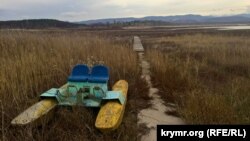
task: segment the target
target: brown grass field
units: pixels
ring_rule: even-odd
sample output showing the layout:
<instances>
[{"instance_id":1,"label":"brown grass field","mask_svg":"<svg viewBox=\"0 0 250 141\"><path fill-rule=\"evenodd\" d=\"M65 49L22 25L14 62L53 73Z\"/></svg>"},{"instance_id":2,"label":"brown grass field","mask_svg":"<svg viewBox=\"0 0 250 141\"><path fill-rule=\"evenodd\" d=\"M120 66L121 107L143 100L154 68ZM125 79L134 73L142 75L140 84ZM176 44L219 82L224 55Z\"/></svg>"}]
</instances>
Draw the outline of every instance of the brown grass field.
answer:
<instances>
[{"instance_id":1,"label":"brown grass field","mask_svg":"<svg viewBox=\"0 0 250 141\"><path fill-rule=\"evenodd\" d=\"M0 76L1 132L1 140L8 140L12 141L17 140L66 140L132 140L137 140L138 136L137 117L138 110L147 106L146 104L142 105L147 98L147 87L140 78L140 71L137 65L137 55L131 50L131 42L123 43L115 43L110 39L91 34L76 32L65 32L61 31L45 32L41 31L37 32L32 32L18 31L8 32L2 31L0 35L0 61L1 63ZM109 134L102 134L94 128L94 124L98 109L89 109L81 107L74 107L72 111L62 108L57 110L53 119L49 123L39 127L14 127L10 125L11 120L20 113L37 101L41 93L53 87L58 87L66 83L67 78L73 66L80 63L84 63L89 65L98 64L104 64L110 67L110 83L113 84L120 79L126 79L129 83L129 89L127 106L123 122L118 130Z\"/></svg>"},{"instance_id":2,"label":"brown grass field","mask_svg":"<svg viewBox=\"0 0 250 141\"><path fill-rule=\"evenodd\" d=\"M249 35L244 35L202 34L198 33L193 35L183 35L152 38L146 38L144 44L148 46L147 54L148 58L152 65L154 81L157 86L161 88L161 96L167 103L170 102L178 103L179 115L184 118L187 123L192 124L250 124L250 113L249 109L250 105L250 54L250 44Z\"/></svg>"},{"instance_id":3,"label":"brown grass field","mask_svg":"<svg viewBox=\"0 0 250 141\"><path fill-rule=\"evenodd\" d=\"M1 110L0 117L0 130L1 140L6 140L10 141L19 140L34 140L39 141L50 140L54 141L59 140L84 140L131 141L140 140L140 135L147 131L143 126L137 127L137 115L139 110L149 106L148 89L145 82L140 77L140 68L137 61L137 55L132 49L132 36L139 35L146 50L146 55L147 59L151 64L151 68L154 85L159 88L161 97L165 100L166 104L173 103L177 104L177 113L167 113L172 114L182 117L189 124L250 124L250 118L250 40L250 31L211 31L203 30L169 31L165 29L137 30L106 30L98 31L73 29L75 30L58 30L14 31L0 30L0 60L1 64L0 73L0 106ZM119 79L123 79L127 80L129 84L128 101L123 121L120 127L115 131L107 134L103 134L94 128L94 124L98 109L91 109L80 107L75 107L71 110L64 108L57 108L54 117L47 123L37 127L30 126L20 127L14 127L10 125L12 119L27 108L39 100L39 95L43 92L53 87L58 87L66 83L69 74L73 66L80 63L84 63L89 65L98 64L104 64L110 67L110 83L113 84Z\"/></svg>"}]
</instances>

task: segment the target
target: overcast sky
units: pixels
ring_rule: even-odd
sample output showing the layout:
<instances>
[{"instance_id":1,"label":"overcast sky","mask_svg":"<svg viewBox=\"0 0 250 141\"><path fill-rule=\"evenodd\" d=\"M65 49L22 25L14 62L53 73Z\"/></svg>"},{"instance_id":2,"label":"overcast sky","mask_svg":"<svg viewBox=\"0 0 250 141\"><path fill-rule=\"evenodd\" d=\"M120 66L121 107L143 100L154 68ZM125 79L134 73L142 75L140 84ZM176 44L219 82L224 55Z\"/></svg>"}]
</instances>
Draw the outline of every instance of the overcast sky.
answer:
<instances>
[{"instance_id":1,"label":"overcast sky","mask_svg":"<svg viewBox=\"0 0 250 141\"><path fill-rule=\"evenodd\" d=\"M246 13L250 13L250 0L0 0L0 20L7 20L26 19L30 18L34 19L43 18L47 18L63 20L70 21L79 21L93 19L107 18L130 17L158 16L160 16L190 14L213 15L230 15Z\"/></svg>"}]
</instances>

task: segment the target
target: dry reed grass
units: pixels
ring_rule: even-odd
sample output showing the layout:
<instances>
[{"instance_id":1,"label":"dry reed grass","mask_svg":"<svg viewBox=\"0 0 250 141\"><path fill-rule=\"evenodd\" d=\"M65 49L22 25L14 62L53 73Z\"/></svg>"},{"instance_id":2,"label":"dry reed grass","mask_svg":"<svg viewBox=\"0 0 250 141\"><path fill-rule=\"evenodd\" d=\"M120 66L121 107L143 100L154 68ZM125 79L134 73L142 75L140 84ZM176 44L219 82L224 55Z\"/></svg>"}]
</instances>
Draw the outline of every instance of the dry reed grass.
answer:
<instances>
[{"instance_id":1,"label":"dry reed grass","mask_svg":"<svg viewBox=\"0 0 250 141\"><path fill-rule=\"evenodd\" d=\"M138 101L140 101L140 95L137 93L146 93L147 89L144 82L139 77L139 68L137 67L136 54L132 51L130 42L124 43L119 43L115 42L111 39L81 32L51 31L0 31L0 60L1 64L0 73L0 85L1 127L1 133L2 140L57 140L131 140L138 140L137 113ZM66 83L67 78L73 66L80 63L86 63L90 65L97 63L101 63L109 66L110 72L111 84L120 79L126 79L129 83L128 101L123 122L119 129L109 134L102 134L94 128L95 119L98 109L91 109L75 107L71 112L61 107L56 113L52 121L40 127L12 127L9 122L21 112L33 104L38 100L39 94L53 87L58 87Z\"/></svg>"},{"instance_id":2,"label":"dry reed grass","mask_svg":"<svg viewBox=\"0 0 250 141\"><path fill-rule=\"evenodd\" d=\"M161 89L161 96L168 102L176 102L179 106L179 113L188 123L197 124L238 124L250 124L250 114L249 110L250 102L250 58L250 44L249 35L236 35L216 34L212 35L206 34L195 34L193 35L187 35L171 36L156 38L146 38L144 43L148 48L147 55L151 63L155 82Z\"/></svg>"}]
</instances>

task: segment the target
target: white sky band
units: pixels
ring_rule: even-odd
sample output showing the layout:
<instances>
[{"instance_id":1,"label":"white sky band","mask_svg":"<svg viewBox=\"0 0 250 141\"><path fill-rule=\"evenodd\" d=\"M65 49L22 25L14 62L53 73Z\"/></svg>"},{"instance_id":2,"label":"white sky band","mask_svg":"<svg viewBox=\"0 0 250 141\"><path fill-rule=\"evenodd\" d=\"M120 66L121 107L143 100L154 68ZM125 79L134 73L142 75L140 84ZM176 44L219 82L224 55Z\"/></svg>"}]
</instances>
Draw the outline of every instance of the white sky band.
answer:
<instances>
[{"instance_id":1,"label":"white sky band","mask_svg":"<svg viewBox=\"0 0 250 141\"><path fill-rule=\"evenodd\" d=\"M106 18L129 17L159 16L187 14L215 15L232 15L246 13L250 13L250 0L210 0L206 1L196 0L133 0L0 0L0 20L10 20L34 18L47 18L63 20L70 21L79 21L93 19Z\"/></svg>"}]
</instances>

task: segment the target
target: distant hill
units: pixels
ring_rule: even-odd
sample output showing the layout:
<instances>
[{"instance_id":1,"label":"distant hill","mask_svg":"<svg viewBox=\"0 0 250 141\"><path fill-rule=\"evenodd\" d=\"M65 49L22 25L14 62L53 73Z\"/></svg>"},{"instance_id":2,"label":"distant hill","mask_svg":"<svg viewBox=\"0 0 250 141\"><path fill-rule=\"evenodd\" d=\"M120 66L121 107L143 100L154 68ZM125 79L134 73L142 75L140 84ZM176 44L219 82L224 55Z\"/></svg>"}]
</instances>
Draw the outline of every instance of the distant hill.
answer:
<instances>
[{"instance_id":1,"label":"distant hill","mask_svg":"<svg viewBox=\"0 0 250 141\"><path fill-rule=\"evenodd\" d=\"M84 26L78 24L67 22L57 20L49 19L30 19L26 20L4 21L0 21L0 28L17 28L32 29L49 28L71 28L75 27Z\"/></svg>"},{"instance_id":2,"label":"distant hill","mask_svg":"<svg viewBox=\"0 0 250 141\"><path fill-rule=\"evenodd\" d=\"M247 17L250 18L250 13L248 14L241 14L237 16Z\"/></svg>"},{"instance_id":3,"label":"distant hill","mask_svg":"<svg viewBox=\"0 0 250 141\"><path fill-rule=\"evenodd\" d=\"M210 23L250 23L250 17L241 16L237 15L239 16L234 16L220 17L216 17L210 18L206 20L205 21L205 22Z\"/></svg>"},{"instance_id":4,"label":"distant hill","mask_svg":"<svg viewBox=\"0 0 250 141\"><path fill-rule=\"evenodd\" d=\"M113 18L103 19L91 20L85 21L75 22L78 24L85 24L89 25L94 24L105 24L109 23L112 24L118 22L130 22L135 21L140 19L138 18L129 17L127 18Z\"/></svg>"},{"instance_id":5,"label":"distant hill","mask_svg":"<svg viewBox=\"0 0 250 141\"><path fill-rule=\"evenodd\" d=\"M101 19L84 21L76 22L68 22L51 19L29 19L25 20L5 21L0 21L0 29L3 28L18 28L31 29L52 28L75 28L79 27L88 26L87 25L96 27L101 26L109 26L113 28L118 27L124 26L145 25L163 25L184 24L204 24L225 23L246 23L250 24L250 14L242 14L231 16L205 16L189 14L190 15L186 15L164 16L149 16L141 18L128 17L126 18L117 18Z\"/></svg>"},{"instance_id":6,"label":"distant hill","mask_svg":"<svg viewBox=\"0 0 250 141\"><path fill-rule=\"evenodd\" d=\"M91 25L94 24L106 24L123 23L137 21L137 22L144 21L153 21L166 22L168 25L169 23L176 24L187 24L206 23L250 23L250 14L243 14L232 16L222 16L218 17L214 16L205 16L189 14L190 15L186 15L166 16L149 16L141 18L135 18L131 17L127 18L120 18L100 19L95 20L81 21L76 23Z\"/></svg>"}]
</instances>

